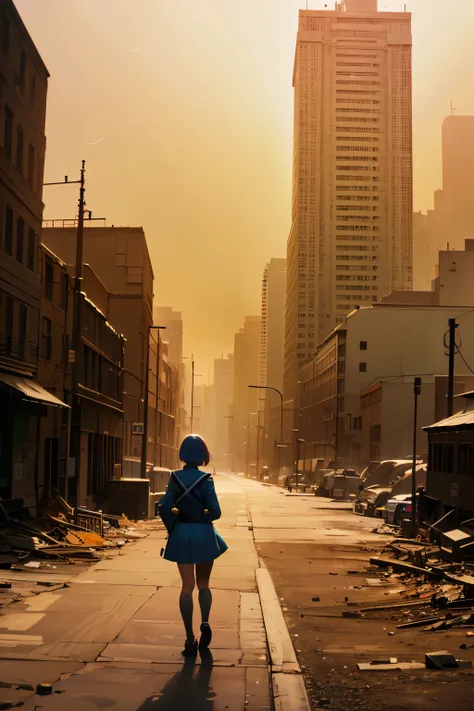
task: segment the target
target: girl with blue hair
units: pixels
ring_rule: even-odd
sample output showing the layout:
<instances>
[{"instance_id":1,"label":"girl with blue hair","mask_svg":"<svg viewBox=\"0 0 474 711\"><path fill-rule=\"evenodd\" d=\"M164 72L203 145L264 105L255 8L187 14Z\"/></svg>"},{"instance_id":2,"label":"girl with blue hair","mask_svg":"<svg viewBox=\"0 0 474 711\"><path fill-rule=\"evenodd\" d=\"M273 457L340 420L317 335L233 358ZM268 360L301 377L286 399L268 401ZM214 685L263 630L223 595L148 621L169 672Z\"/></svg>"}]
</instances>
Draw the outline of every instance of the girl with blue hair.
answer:
<instances>
[{"instance_id":1,"label":"girl with blue hair","mask_svg":"<svg viewBox=\"0 0 474 711\"><path fill-rule=\"evenodd\" d=\"M227 550L227 545L214 528L213 522L221 517L221 511L211 475L201 471L198 467L209 465L210 455L206 442L198 435L189 435L182 442L179 453L179 458L184 464L183 470L171 474L166 494L159 506L159 513L168 531L168 539L163 558L177 563L182 581L182 588L179 601L180 610L186 632L186 639L183 656L188 657L197 656L198 646L202 654L210 646L212 635L209 619L212 602L212 595L209 585L214 560ZM199 592L199 602L202 618L201 633L199 645L194 635L193 624L193 592L196 582Z\"/></svg>"}]
</instances>

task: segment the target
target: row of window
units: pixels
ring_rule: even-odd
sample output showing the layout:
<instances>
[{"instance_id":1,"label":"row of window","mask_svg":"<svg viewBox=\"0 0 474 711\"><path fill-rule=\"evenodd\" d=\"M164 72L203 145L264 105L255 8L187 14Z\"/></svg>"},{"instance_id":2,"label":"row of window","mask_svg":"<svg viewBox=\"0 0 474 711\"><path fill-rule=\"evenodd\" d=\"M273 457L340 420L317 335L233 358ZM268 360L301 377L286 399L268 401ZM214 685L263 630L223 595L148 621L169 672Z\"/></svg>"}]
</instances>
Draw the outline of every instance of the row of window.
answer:
<instances>
[{"instance_id":1,"label":"row of window","mask_svg":"<svg viewBox=\"0 0 474 711\"><path fill-rule=\"evenodd\" d=\"M16 139L15 150L13 144L13 113L6 104L5 109L4 140L3 147L5 157L13 163L20 173L26 177L31 187L35 188L35 179L36 157L34 146L30 143L28 149L27 169L25 175L25 144L23 130L20 125L16 127Z\"/></svg>"},{"instance_id":2,"label":"row of window","mask_svg":"<svg viewBox=\"0 0 474 711\"><path fill-rule=\"evenodd\" d=\"M5 211L4 248L8 255L15 258L19 263L24 264L29 269L34 272L35 271L36 251L37 240L35 231L32 227L28 227L27 233L24 219L20 216L15 217L14 213L11 207L7 206Z\"/></svg>"},{"instance_id":3,"label":"row of window","mask_svg":"<svg viewBox=\"0 0 474 711\"><path fill-rule=\"evenodd\" d=\"M11 28L9 20L4 13L0 13L0 44L2 52L7 57L11 51ZM18 57L18 72L16 76L17 84L18 89L24 94L26 90L26 78L28 66L27 63L27 56L25 50L20 45ZM29 94L30 100L34 105L36 97L36 73L33 71L30 76L29 87Z\"/></svg>"}]
</instances>

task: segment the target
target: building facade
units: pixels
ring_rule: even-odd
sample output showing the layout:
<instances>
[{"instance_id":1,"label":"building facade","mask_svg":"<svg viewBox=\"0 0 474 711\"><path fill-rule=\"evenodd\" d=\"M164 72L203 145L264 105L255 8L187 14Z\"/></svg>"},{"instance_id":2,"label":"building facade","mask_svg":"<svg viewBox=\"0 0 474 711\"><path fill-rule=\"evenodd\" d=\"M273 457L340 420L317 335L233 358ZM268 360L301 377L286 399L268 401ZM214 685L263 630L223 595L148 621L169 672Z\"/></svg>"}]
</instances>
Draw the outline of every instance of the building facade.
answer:
<instances>
[{"instance_id":1,"label":"building facade","mask_svg":"<svg viewBox=\"0 0 474 711\"><path fill-rule=\"evenodd\" d=\"M181 312L175 311L172 307L166 306L155 306L153 312L155 325L165 326L165 330L162 333L162 339L166 344L168 356L168 365L173 383L174 390L173 395L173 400L176 404L176 408L174 425L176 444L178 445L185 433L186 422L185 399L186 378L185 377L185 365L183 359L183 321ZM177 462L172 465L177 466Z\"/></svg>"},{"instance_id":2,"label":"building facade","mask_svg":"<svg viewBox=\"0 0 474 711\"><path fill-rule=\"evenodd\" d=\"M260 370L260 350L261 316L246 316L244 322L244 326L235 334L234 343L234 386L232 432L234 463L237 471L245 471L248 467L249 453L255 449L253 442L255 440L257 412L263 411L263 401L260 391L249 388L249 385L258 385Z\"/></svg>"},{"instance_id":3,"label":"building facade","mask_svg":"<svg viewBox=\"0 0 474 711\"><path fill-rule=\"evenodd\" d=\"M48 408L39 428L38 497L57 491L71 501L94 508L100 506L105 499L108 479L114 478L116 466L122 463L124 338L109 323L106 311L99 309L90 297L94 296L104 309L107 304L107 290L90 268L86 265L81 304L81 338L80 349L76 356L79 365L78 390L80 409L80 447L78 477L68 461L68 445L70 434L69 408ZM40 253L41 258L42 290L40 317L41 321L38 378L42 386L60 401L71 403L71 365L69 355L72 335L73 281L72 270L47 248L41 244Z\"/></svg>"},{"instance_id":4,"label":"building facade","mask_svg":"<svg viewBox=\"0 0 474 711\"><path fill-rule=\"evenodd\" d=\"M294 143L292 223L287 250L287 294L285 343L285 388L288 399L295 399L291 389L297 381L298 368L311 359L322 340L358 304L366 306L393 290L412 289L412 149L411 14L377 12L377 0L345 0L336 4L336 11L300 11L294 70Z\"/></svg>"},{"instance_id":5,"label":"building facade","mask_svg":"<svg viewBox=\"0 0 474 711\"><path fill-rule=\"evenodd\" d=\"M474 239L474 231L471 215L471 202L472 162L474 158L474 116L465 116L452 114L444 119L442 126L442 188L435 191L433 209L425 213L414 213L414 252L416 256L414 263L415 289L429 289L434 267L437 265L438 251L462 251L465 240Z\"/></svg>"},{"instance_id":6,"label":"building facade","mask_svg":"<svg viewBox=\"0 0 474 711\"><path fill-rule=\"evenodd\" d=\"M361 393L371 398L372 387L385 382L413 383L414 376L420 376L430 389L437 376L446 374L448 366L444 342L449 319L462 317L457 335L462 337L464 361L458 354L455 360L455 375L463 381L470 372L468 363L474 357L474 314L464 308L414 304L378 303L369 307L356 310L325 339L315 358L300 371L301 381L296 415L300 437L305 440L302 449L305 458L322 458L328 464L337 460L337 464L362 468L367 465L371 454L362 443L362 406L367 407L366 399L361 404ZM434 388L428 420L440 409ZM393 407L402 415L401 405L393 398ZM397 427L397 417L393 417L391 426L394 434ZM407 452L399 451L397 457L406 456ZM381 424L374 420L368 426ZM446 408L446 397L442 399Z\"/></svg>"},{"instance_id":7,"label":"building facade","mask_svg":"<svg viewBox=\"0 0 474 711\"><path fill-rule=\"evenodd\" d=\"M285 320L286 282L286 259L278 258L272 258L265 268L262 280L262 295L260 349L260 377L259 384L283 392L283 372ZM276 443L287 441L289 436L289 431L285 437L281 424L281 399L278 393L270 390L262 390L260 394L264 399L265 423L263 454L265 465L274 470L278 463L278 453Z\"/></svg>"},{"instance_id":8,"label":"building facade","mask_svg":"<svg viewBox=\"0 0 474 711\"><path fill-rule=\"evenodd\" d=\"M213 454L213 458L218 468L228 471L233 471L233 454L232 431L231 425L233 416L233 411L232 407L234 394L234 376L235 366L233 353L228 355L214 360L214 380L215 402L215 450Z\"/></svg>"},{"instance_id":9,"label":"building facade","mask_svg":"<svg viewBox=\"0 0 474 711\"><path fill-rule=\"evenodd\" d=\"M45 407L61 405L37 385L40 330L40 299L41 295L39 239L43 209L42 195L45 146L45 120L48 72L12 1L4 0L0 8L0 308L0 496L5 499L18 497L24 499L25 505L35 505L35 491L38 474L38 429Z\"/></svg>"},{"instance_id":10,"label":"building facade","mask_svg":"<svg viewBox=\"0 0 474 711\"><path fill-rule=\"evenodd\" d=\"M125 227L89 227L84 230L84 261L88 263L103 283L108 293L108 317L116 329L125 336L124 392L124 421L123 456L133 466L137 465L141 457L142 437L136 426L144 422L144 413L147 347L149 351L149 401L147 449L147 465L158 464L159 452L168 451L175 447L175 428L164 424L164 418L173 413L162 412L163 420L161 430L164 438L167 432L173 432L173 441L162 440L163 448L157 446L155 431L160 432L160 426L153 423L160 421L160 412L155 418L157 370L156 330L149 331L153 321L153 272L143 228ZM75 258L75 227L53 227L44 227L42 234L43 242L70 265ZM160 378L170 380L165 373L164 358L165 350L163 342L168 339L162 334L160 341ZM159 400L163 405L170 400L168 396L161 398L161 392ZM176 379L172 379L173 386L176 387ZM169 385L162 385L165 391Z\"/></svg>"}]
</instances>

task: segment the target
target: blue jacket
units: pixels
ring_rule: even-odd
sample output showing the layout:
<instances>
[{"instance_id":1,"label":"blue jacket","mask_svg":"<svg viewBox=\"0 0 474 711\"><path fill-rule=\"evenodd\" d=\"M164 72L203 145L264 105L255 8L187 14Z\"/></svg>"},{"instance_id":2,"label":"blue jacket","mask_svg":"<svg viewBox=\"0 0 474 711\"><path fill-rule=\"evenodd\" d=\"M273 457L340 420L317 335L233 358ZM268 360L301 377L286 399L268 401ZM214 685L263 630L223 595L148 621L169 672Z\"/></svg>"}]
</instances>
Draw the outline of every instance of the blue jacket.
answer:
<instances>
[{"instance_id":1,"label":"blue jacket","mask_svg":"<svg viewBox=\"0 0 474 711\"><path fill-rule=\"evenodd\" d=\"M182 488L171 475L169 480L167 492L159 504L159 514L168 530L173 527L176 520L191 523L211 523L221 517L221 510L217 497L213 480L209 477L205 479L196 486L177 503L177 501L183 492L183 488L186 489L205 474L196 467L186 467L174 473L181 484ZM175 507L180 510L178 515L174 514L171 510Z\"/></svg>"}]
</instances>

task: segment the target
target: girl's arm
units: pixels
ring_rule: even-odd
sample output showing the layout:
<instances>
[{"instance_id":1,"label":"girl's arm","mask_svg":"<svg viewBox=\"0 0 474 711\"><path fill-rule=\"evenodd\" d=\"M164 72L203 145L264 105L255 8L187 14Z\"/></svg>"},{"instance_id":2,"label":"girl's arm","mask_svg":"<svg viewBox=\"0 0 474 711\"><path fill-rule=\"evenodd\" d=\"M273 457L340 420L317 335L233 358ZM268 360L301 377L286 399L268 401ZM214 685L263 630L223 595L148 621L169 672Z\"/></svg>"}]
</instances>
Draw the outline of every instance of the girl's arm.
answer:
<instances>
[{"instance_id":1,"label":"girl's arm","mask_svg":"<svg viewBox=\"0 0 474 711\"><path fill-rule=\"evenodd\" d=\"M211 521L218 520L221 516L221 511L214 484L213 480L211 478L206 481L203 493L205 501L205 507L208 512L205 516L206 520Z\"/></svg>"}]
</instances>

